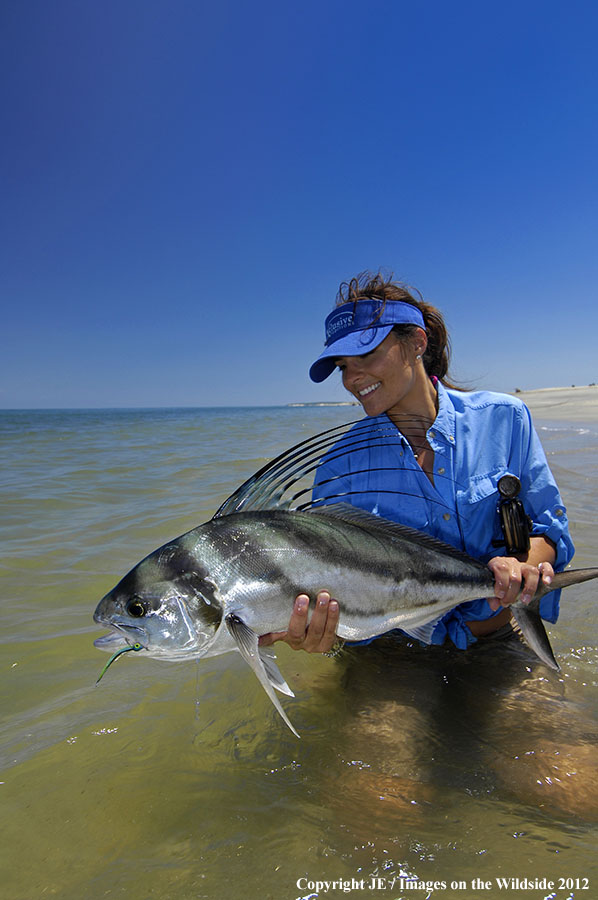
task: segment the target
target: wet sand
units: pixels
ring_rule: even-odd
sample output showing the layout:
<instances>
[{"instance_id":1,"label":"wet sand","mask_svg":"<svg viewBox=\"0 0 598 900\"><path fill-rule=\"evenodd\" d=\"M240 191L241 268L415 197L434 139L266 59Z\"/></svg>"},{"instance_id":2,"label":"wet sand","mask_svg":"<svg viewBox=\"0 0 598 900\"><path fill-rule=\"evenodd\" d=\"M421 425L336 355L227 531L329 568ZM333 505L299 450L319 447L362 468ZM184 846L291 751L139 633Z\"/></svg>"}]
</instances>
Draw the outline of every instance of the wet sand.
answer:
<instances>
[{"instance_id":1,"label":"wet sand","mask_svg":"<svg viewBox=\"0 0 598 900\"><path fill-rule=\"evenodd\" d=\"M564 421L579 421L598 420L598 384L588 386L551 388L517 392L516 396L522 400L529 408L533 416L540 418Z\"/></svg>"}]
</instances>

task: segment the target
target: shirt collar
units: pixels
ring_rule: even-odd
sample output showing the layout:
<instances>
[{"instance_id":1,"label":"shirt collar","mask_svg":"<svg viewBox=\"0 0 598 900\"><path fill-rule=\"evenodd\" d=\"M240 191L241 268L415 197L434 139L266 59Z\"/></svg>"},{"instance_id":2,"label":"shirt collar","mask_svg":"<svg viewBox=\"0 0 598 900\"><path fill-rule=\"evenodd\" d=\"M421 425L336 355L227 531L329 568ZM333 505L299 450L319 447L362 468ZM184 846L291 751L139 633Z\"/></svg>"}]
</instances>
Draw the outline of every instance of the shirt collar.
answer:
<instances>
[{"instance_id":1,"label":"shirt collar","mask_svg":"<svg viewBox=\"0 0 598 900\"><path fill-rule=\"evenodd\" d=\"M432 430L440 433L453 444L455 439L455 426L456 420L455 411L445 387L438 381L436 385L438 396L438 411L437 416L432 426Z\"/></svg>"}]
</instances>

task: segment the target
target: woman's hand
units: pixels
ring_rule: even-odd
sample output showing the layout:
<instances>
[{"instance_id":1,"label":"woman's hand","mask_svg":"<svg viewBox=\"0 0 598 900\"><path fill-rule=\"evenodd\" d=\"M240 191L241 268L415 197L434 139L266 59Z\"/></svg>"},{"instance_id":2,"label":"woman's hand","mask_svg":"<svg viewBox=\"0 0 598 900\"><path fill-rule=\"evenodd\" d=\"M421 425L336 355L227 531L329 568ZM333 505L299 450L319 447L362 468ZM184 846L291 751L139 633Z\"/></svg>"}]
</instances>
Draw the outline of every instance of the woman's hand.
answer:
<instances>
[{"instance_id":1,"label":"woman's hand","mask_svg":"<svg viewBox=\"0 0 598 900\"><path fill-rule=\"evenodd\" d=\"M488 566L495 576L494 597L487 600L493 612L498 610L500 606L507 607L511 605L522 591L521 599L523 603L528 604L535 594L541 578L546 587L551 583L554 573L553 565L556 559L556 547L552 540L540 535L530 537L530 549L524 557L495 557L489 561Z\"/></svg>"},{"instance_id":2,"label":"woman's hand","mask_svg":"<svg viewBox=\"0 0 598 900\"><path fill-rule=\"evenodd\" d=\"M336 631L339 619L339 603L331 598L329 592L323 590L318 593L316 600L316 605L308 625L308 617L309 599L307 595L301 593L295 600L292 613L287 631L262 635L259 639L259 646L268 646L277 641L283 641L296 650L301 649L311 653L323 653L331 651L336 639Z\"/></svg>"},{"instance_id":3,"label":"woman's hand","mask_svg":"<svg viewBox=\"0 0 598 900\"><path fill-rule=\"evenodd\" d=\"M498 610L500 606L507 607L514 603L522 590L521 601L525 604L529 603L535 594L541 579L544 584L549 586L554 576L554 571L550 562L541 561L535 565L529 562L523 562L513 557L495 557L489 561L488 566L495 576L494 597L488 599L489 606L494 611Z\"/></svg>"}]
</instances>

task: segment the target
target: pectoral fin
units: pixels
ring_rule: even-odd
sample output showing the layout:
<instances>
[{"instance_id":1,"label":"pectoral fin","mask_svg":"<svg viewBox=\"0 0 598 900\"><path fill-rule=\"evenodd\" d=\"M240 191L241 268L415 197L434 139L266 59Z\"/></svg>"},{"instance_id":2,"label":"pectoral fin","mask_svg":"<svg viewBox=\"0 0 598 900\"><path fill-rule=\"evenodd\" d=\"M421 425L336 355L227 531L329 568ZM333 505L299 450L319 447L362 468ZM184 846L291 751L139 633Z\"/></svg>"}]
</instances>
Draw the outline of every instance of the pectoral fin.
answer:
<instances>
[{"instance_id":1,"label":"pectoral fin","mask_svg":"<svg viewBox=\"0 0 598 900\"><path fill-rule=\"evenodd\" d=\"M293 692L284 679L278 667L274 661L276 657L274 653L262 648L258 648L258 652L271 685L281 693L291 697L295 696Z\"/></svg>"},{"instance_id":2,"label":"pectoral fin","mask_svg":"<svg viewBox=\"0 0 598 900\"><path fill-rule=\"evenodd\" d=\"M227 627L244 659L252 668L276 709L291 731L298 737L300 736L291 723L283 709L273 689L274 688L290 696L293 695L274 662L271 656L258 648L258 635L237 616L230 613L225 619Z\"/></svg>"}]
</instances>

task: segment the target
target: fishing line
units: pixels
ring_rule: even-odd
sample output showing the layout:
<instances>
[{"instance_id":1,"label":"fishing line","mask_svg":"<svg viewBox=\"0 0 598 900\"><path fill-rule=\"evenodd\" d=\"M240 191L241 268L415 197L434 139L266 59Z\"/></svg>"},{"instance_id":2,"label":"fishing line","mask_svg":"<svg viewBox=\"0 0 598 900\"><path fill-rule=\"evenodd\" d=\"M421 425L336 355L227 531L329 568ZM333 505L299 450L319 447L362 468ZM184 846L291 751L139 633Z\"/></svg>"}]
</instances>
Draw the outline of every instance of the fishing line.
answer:
<instances>
[{"instance_id":1,"label":"fishing line","mask_svg":"<svg viewBox=\"0 0 598 900\"><path fill-rule=\"evenodd\" d=\"M195 706L194 718L196 722L200 722L200 707L201 703L200 698L200 679L201 675L200 670L200 658L198 657L195 661L195 689L194 708Z\"/></svg>"}]
</instances>

